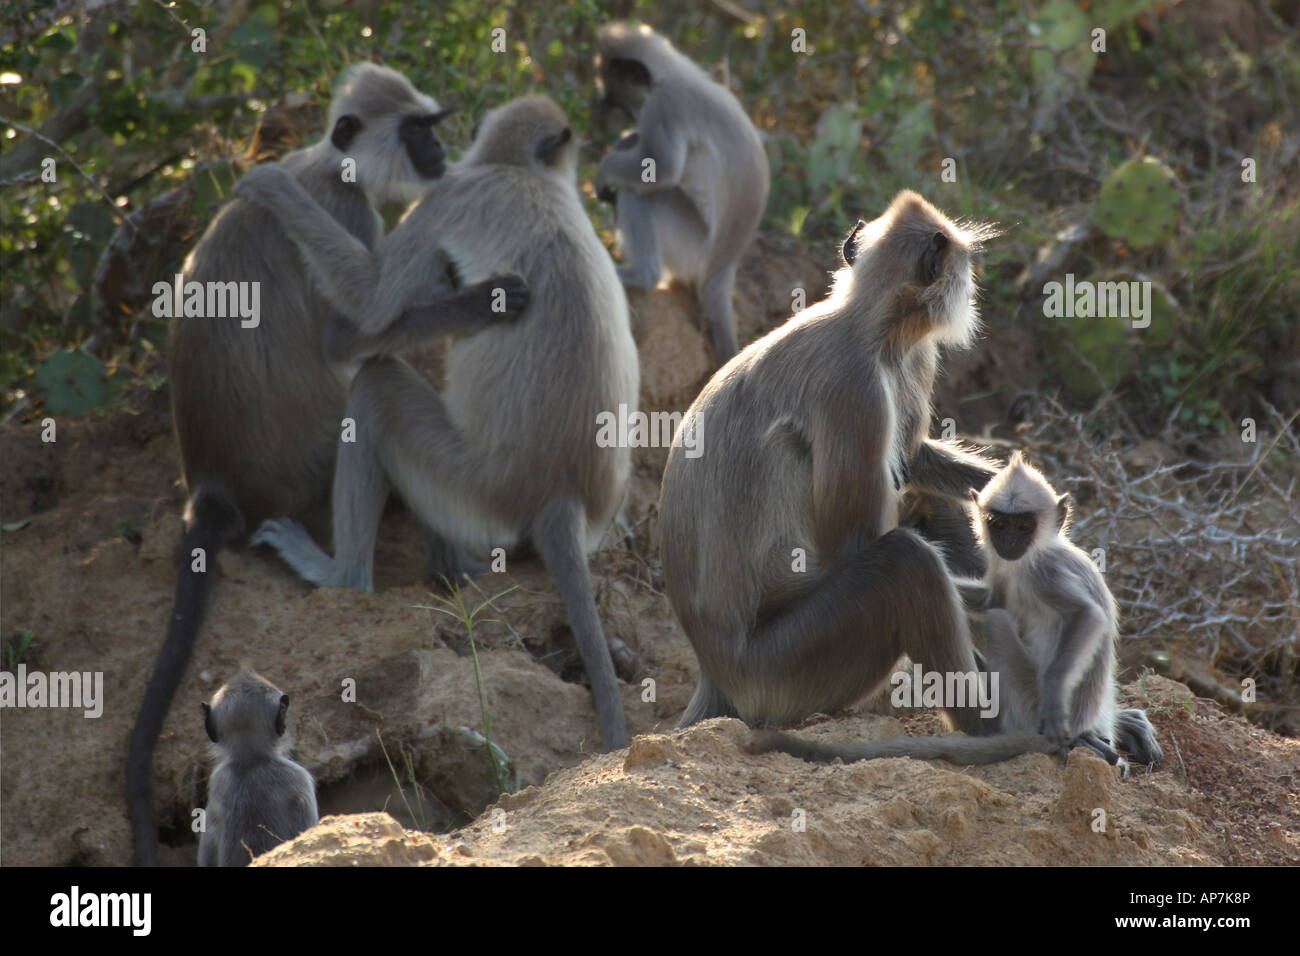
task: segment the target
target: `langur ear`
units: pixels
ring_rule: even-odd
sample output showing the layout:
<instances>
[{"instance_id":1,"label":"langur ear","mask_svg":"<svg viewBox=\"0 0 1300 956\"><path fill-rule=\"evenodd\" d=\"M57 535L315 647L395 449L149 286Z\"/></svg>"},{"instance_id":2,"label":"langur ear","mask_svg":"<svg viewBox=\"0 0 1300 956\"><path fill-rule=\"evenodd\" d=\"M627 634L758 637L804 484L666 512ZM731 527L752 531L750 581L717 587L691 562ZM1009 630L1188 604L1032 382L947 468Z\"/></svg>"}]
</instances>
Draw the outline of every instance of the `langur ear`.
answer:
<instances>
[{"instance_id":1,"label":"langur ear","mask_svg":"<svg viewBox=\"0 0 1300 956\"><path fill-rule=\"evenodd\" d=\"M921 282L926 285L935 282L942 273L943 265L949 244L949 239L945 233L936 231L931 236L922 257L919 269Z\"/></svg>"},{"instance_id":2,"label":"langur ear","mask_svg":"<svg viewBox=\"0 0 1300 956\"><path fill-rule=\"evenodd\" d=\"M339 117L334 126L331 136L331 143L341 151L345 151L361 129L363 124L357 116L351 114L347 114Z\"/></svg>"},{"instance_id":3,"label":"langur ear","mask_svg":"<svg viewBox=\"0 0 1300 956\"><path fill-rule=\"evenodd\" d=\"M1070 493L1066 492L1059 496L1057 500L1057 530L1062 531L1072 516L1073 504L1073 500Z\"/></svg>"},{"instance_id":4,"label":"langur ear","mask_svg":"<svg viewBox=\"0 0 1300 956\"><path fill-rule=\"evenodd\" d=\"M865 229L867 223L860 218L844 241L841 248L841 256L846 266L852 266L856 260L860 251L861 232Z\"/></svg>"},{"instance_id":5,"label":"langur ear","mask_svg":"<svg viewBox=\"0 0 1300 956\"><path fill-rule=\"evenodd\" d=\"M572 130L567 125L560 133L547 137L538 143L535 152L536 157L547 165L553 165L558 157L559 152L563 146L570 142L572 138Z\"/></svg>"},{"instance_id":6,"label":"langur ear","mask_svg":"<svg viewBox=\"0 0 1300 956\"><path fill-rule=\"evenodd\" d=\"M204 724L206 733L210 740L214 743L218 742L218 738L213 721L210 707L207 702L202 702L201 707L204 717Z\"/></svg>"},{"instance_id":7,"label":"langur ear","mask_svg":"<svg viewBox=\"0 0 1300 956\"><path fill-rule=\"evenodd\" d=\"M277 714L275 721L275 728L277 736L283 736L286 729L286 717L289 704L289 695L283 694L280 699Z\"/></svg>"}]
</instances>

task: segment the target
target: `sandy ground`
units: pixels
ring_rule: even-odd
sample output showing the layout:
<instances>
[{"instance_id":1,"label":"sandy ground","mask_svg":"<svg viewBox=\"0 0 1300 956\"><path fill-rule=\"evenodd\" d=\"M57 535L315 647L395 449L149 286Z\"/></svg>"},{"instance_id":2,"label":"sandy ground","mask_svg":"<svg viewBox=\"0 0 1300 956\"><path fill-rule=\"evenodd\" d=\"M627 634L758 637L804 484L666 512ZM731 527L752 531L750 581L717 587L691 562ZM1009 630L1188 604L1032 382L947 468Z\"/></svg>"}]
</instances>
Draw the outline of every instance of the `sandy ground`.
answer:
<instances>
[{"instance_id":1,"label":"sandy ground","mask_svg":"<svg viewBox=\"0 0 1300 956\"><path fill-rule=\"evenodd\" d=\"M979 770L896 760L851 766L810 766L783 755L750 756L740 749L747 732L737 721L713 721L682 733L671 729L694 687L695 659L661 592L655 505L665 450L640 450L626 513L634 541L612 533L591 563L606 633L627 645L619 664L633 744L629 750L599 755L597 725L560 600L539 562L522 559L478 582L486 596L517 589L493 602L474 634L493 742L514 762L500 773L525 789L500 799L496 774L469 733L484 731L474 658L463 626L419 606L434 603L421 580L418 536L400 507L386 517L377 556L376 594L308 588L269 554L239 548L222 554L205 628L155 754L154 780L168 864L190 865L196 854L191 812L203 803L207 758L199 705L246 660L291 694L296 755L317 778L322 814L369 814L335 817L264 858L267 863L1300 863L1300 743L1264 733L1159 677L1125 687L1128 698L1149 705L1170 759L1165 768L1121 781L1106 765L1077 752L1068 764L1038 755ZM170 608L183 493L163 388L100 420L58 422L58 442L43 444L38 426L0 426L0 520L22 526L0 539L0 635L36 634L29 669L104 672L103 716L48 709L0 710L0 863L119 865L130 858L122 774L127 737ZM689 293L674 288L632 298L643 365L643 410L684 409L710 373L712 360ZM784 319L793 286L804 286L811 302L825 291L825 270L801 251L764 242L745 265L738 307L742 343ZM938 407L967 431L1015 396L998 361L1018 361L1007 349L952 361ZM897 733L900 722L861 706L804 730L841 739ZM911 716L906 728L933 732L933 717ZM1104 832L1091 829L1098 807L1107 814ZM343 702L347 679L355 680L356 702ZM957 405L957 386L980 399Z\"/></svg>"}]
</instances>

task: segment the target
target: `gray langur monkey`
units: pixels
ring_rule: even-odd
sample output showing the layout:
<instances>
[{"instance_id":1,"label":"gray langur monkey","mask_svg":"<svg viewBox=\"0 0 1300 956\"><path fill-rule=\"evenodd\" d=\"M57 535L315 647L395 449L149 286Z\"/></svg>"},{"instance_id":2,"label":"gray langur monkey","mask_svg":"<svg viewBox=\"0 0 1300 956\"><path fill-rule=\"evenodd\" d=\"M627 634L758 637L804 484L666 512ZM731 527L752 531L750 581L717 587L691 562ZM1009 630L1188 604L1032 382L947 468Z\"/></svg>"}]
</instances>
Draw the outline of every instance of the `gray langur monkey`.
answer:
<instances>
[{"instance_id":1,"label":"gray langur monkey","mask_svg":"<svg viewBox=\"0 0 1300 956\"><path fill-rule=\"evenodd\" d=\"M228 288L241 281L258 290L261 314L255 326L243 327L240 319L190 315L173 317L169 349L171 405L188 497L180 567L168 628L132 730L126 769L126 789L137 865L157 863L157 825L150 776L154 747L197 638L216 554L268 517L303 514L327 501L349 383L360 359L399 350L440 332L463 331L517 316L527 302L527 286L511 275L460 290L441 280L448 262L430 246L424 252L422 266L440 279L401 314L348 314L338 293L327 295L310 279L300 254L270 215L256 205L236 198L218 213L184 264L184 280ZM433 128L448 112L394 70L363 62L342 75L329 109L330 133L318 143L287 156L283 162L298 187L316 198L331 224L364 248L373 244L383 231L376 206L411 199L444 173L444 152ZM491 309L496 288L505 288L508 308L502 313Z\"/></svg>"},{"instance_id":2,"label":"gray langur monkey","mask_svg":"<svg viewBox=\"0 0 1300 956\"><path fill-rule=\"evenodd\" d=\"M532 291L528 310L518 323L493 325L455 344L446 358L446 389L441 394L405 363L394 359L372 360L361 369L352 385L347 414L356 420L356 442L340 447L334 486L334 557L324 552L296 521L267 521L254 539L273 546L299 574L313 583L371 590L373 554L381 511L391 487L446 543L456 569L476 571L491 549L532 542L557 582L592 689L605 749L624 747L628 735L618 684L599 619L586 558L620 509L630 471L630 448L599 441L601 417L637 409L639 369L625 298L613 265L584 210L576 181L577 145L563 112L546 96L528 96L487 113L467 154L371 253L342 230L292 182L253 181L254 194L298 242L318 279L357 315L380 308L391 314L422 284L431 234L461 265L469 282L498 269L521 273Z\"/></svg>"},{"instance_id":3,"label":"gray langur monkey","mask_svg":"<svg viewBox=\"0 0 1300 956\"><path fill-rule=\"evenodd\" d=\"M622 138L600 163L595 186L601 197L614 202L626 264L618 272L627 288L653 288L665 270L694 287L709 326L718 365L724 365L739 349L732 313L733 287L741 255L754 235L766 206L771 176L760 135L735 96L648 26L616 22L601 29L598 38L600 83L605 107L620 109L636 122L636 133Z\"/></svg>"},{"instance_id":4,"label":"gray langur monkey","mask_svg":"<svg viewBox=\"0 0 1300 956\"><path fill-rule=\"evenodd\" d=\"M244 866L253 858L315 826L319 818L313 777L305 768L287 757L291 741L285 733L289 696L248 668L216 692L210 704L202 704L205 727L213 753L220 761L210 776L199 854L199 866Z\"/></svg>"},{"instance_id":5,"label":"gray langur monkey","mask_svg":"<svg viewBox=\"0 0 1300 956\"><path fill-rule=\"evenodd\" d=\"M978 330L970 255L985 230L957 225L915 193L905 191L872 223L859 222L841 248L846 265L836 273L831 295L753 344L711 379L688 411L680 428L704 453L687 458L679 441L670 450L661 491L662 552L666 592L699 660L701 679L680 725L729 714L753 724L786 724L846 706L883 683L903 653L932 671L974 673L977 667L965 615L940 551L912 530L898 527L901 488L911 448L928 424L930 378L917 372L939 343L967 348ZM974 702L947 712L962 730L979 733L981 722ZM921 453L921 467L944 477L942 444Z\"/></svg>"},{"instance_id":6,"label":"gray langur monkey","mask_svg":"<svg viewBox=\"0 0 1300 956\"><path fill-rule=\"evenodd\" d=\"M1058 496L1047 480L1016 451L1007 466L976 497L976 531L988 556L987 582L992 606L987 617L987 659L989 671L1001 675L996 736L903 738L852 746L827 746L779 734L759 735L750 747L755 752L776 749L810 760L852 760L905 756L967 764L991 763L1029 752L1066 753L1075 746L1084 746L1109 762L1127 768L1116 747L1144 765L1158 765L1164 758L1153 727L1142 709L1116 710L1114 675L1119 616L1113 596L1088 555L1068 539L1072 503L1068 493Z\"/></svg>"}]
</instances>

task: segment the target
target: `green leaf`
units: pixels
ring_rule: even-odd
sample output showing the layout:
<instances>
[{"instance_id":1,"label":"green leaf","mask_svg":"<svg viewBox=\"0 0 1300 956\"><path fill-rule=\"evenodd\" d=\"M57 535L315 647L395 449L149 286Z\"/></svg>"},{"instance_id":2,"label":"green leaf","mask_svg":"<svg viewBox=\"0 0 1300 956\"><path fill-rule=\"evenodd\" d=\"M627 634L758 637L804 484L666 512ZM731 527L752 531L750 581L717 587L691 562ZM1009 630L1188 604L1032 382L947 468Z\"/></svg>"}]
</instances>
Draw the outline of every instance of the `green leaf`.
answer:
<instances>
[{"instance_id":1,"label":"green leaf","mask_svg":"<svg viewBox=\"0 0 1300 956\"><path fill-rule=\"evenodd\" d=\"M55 353L39 365L35 374L36 381L46 389L46 407L51 413L75 416L84 416L104 406L110 398L110 390L105 377L105 368L102 362L93 356L78 350L65 350Z\"/></svg>"}]
</instances>

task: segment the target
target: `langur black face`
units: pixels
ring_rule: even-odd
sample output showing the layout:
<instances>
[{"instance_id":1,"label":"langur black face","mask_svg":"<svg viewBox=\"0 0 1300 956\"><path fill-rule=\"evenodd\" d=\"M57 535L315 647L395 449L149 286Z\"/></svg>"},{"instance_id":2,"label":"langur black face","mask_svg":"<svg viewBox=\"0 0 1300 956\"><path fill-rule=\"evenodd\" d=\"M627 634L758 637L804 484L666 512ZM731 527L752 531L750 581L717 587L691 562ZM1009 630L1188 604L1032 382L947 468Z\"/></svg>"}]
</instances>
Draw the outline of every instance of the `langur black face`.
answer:
<instances>
[{"instance_id":1,"label":"langur black face","mask_svg":"<svg viewBox=\"0 0 1300 956\"><path fill-rule=\"evenodd\" d=\"M1018 561L1027 551L1034 538L1038 520L1035 513L1007 513L991 510L985 510L982 515L989 537L998 556L1007 561Z\"/></svg>"},{"instance_id":2,"label":"langur black face","mask_svg":"<svg viewBox=\"0 0 1300 956\"><path fill-rule=\"evenodd\" d=\"M445 151L434 130L435 125L453 112L450 108L438 112L407 116L403 118L399 126L399 137L416 172L424 178L433 179L441 177L445 170Z\"/></svg>"},{"instance_id":3,"label":"langur black face","mask_svg":"<svg viewBox=\"0 0 1300 956\"><path fill-rule=\"evenodd\" d=\"M652 86L652 80L648 68L638 60L614 57L609 59L604 65L601 74L604 95L601 103L606 110L621 110L630 120L635 121Z\"/></svg>"},{"instance_id":4,"label":"langur black face","mask_svg":"<svg viewBox=\"0 0 1300 956\"><path fill-rule=\"evenodd\" d=\"M280 737L284 735L286 728L287 711L289 706L289 698L287 694L281 696L278 703L274 724L276 736Z\"/></svg>"},{"instance_id":5,"label":"langur black face","mask_svg":"<svg viewBox=\"0 0 1300 956\"><path fill-rule=\"evenodd\" d=\"M398 127L398 136L401 146L406 152L417 175L426 179L436 179L442 176L445 170L445 151L434 130L437 123L453 113L453 109L446 109L433 113L422 113L407 115L400 120ZM361 118L353 114L346 114L338 118L331 133L331 143L342 152L347 152L365 127Z\"/></svg>"}]
</instances>

